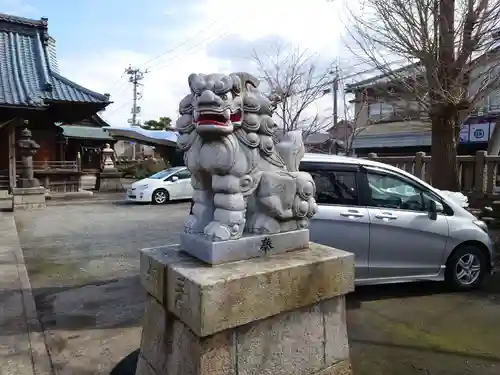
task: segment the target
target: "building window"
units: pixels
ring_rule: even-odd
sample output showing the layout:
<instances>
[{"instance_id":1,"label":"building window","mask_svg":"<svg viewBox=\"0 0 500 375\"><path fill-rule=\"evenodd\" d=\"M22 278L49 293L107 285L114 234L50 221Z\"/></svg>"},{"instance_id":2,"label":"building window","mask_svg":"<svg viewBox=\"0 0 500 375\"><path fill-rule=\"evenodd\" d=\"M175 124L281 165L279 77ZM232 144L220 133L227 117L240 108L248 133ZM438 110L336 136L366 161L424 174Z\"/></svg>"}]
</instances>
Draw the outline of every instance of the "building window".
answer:
<instances>
[{"instance_id":1,"label":"building window","mask_svg":"<svg viewBox=\"0 0 500 375\"><path fill-rule=\"evenodd\" d=\"M487 112L500 112L500 90L496 89L490 91L487 96L484 104ZM488 72L490 81L491 82L495 83L498 78L500 74L500 66L495 66L490 68Z\"/></svg>"},{"instance_id":2,"label":"building window","mask_svg":"<svg viewBox=\"0 0 500 375\"><path fill-rule=\"evenodd\" d=\"M500 91L498 90L492 90L494 91L490 92L487 98L488 102L488 111L491 112L500 112Z\"/></svg>"},{"instance_id":3,"label":"building window","mask_svg":"<svg viewBox=\"0 0 500 375\"><path fill-rule=\"evenodd\" d=\"M372 120L380 120L391 117L393 115L394 111L394 107L392 104L383 102L374 102L368 104L368 118Z\"/></svg>"}]
</instances>

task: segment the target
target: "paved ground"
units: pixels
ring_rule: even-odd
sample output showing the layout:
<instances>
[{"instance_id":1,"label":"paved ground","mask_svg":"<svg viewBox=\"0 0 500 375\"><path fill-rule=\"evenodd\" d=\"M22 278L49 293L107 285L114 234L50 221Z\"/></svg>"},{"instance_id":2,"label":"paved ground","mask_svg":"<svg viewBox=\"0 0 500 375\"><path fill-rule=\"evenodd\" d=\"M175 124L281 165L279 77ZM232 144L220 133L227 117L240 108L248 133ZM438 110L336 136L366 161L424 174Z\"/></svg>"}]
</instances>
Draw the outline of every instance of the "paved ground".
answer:
<instances>
[{"instance_id":1,"label":"paved ground","mask_svg":"<svg viewBox=\"0 0 500 375\"><path fill-rule=\"evenodd\" d=\"M143 311L144 293L138 279L138 249L172 243L177 240L177 235L182 229L182 221L190 206L184 203L161 206L116 204L71 205L48 207L42 211L16 214L16 221L33 290L42 323L47 333L47 341L54 366L58 374L73 375L107 374L120 359L139 346L140 338L140 321Z\"/></svg>"},{"instance_id":2,"label":"paved ground","mask_svg":"<svg viewBox=\"0 0 500 375\"><path fill-rule=\"evenodd\" d=\"M53 206L37 213L16 214L20 237L41 319L48 334L48 344L54 364L59 374L109 374L110 369L123 357L140 345L140 322L144 297L138 278L138 248L175 243L189 205L181 203L164 206L146 206L107 204ZM349 297L348 325L355 375L458 375L467 374L482 375L499 374L500 368L500 277L492 280L482 292L450 294L434 284L420 284L360 289Z\"/></svg>"},{"instance_id":3,"label":"paved ground","mask_svg":"<svg viewBox=\"0 0 500 375\"><path fill-rule=\"evenodd\" d=\"M2 375L46 375L50 374L51 366L48 357L42 329L39 322L25 264L16 229L13 215L0 212L0 367Z\"/></svg>"},{"instance_id":4,"label":"paved ground","mask_svg":"<svg viewBox=\"0 0 500 375\"><path fill-rule=\"evenodd\" d=\"M350 309L348 313L348 329L354 370L356 375L463 375L468 374L481 375L500 374L500 327L498 323L500 316L500 277L495 277L483 291L471 293L447 293L443 287L438 284L416 284L401 286L372 287L360 288L352 297L361 303L361 307Z\"/></svg>"},{"instance_id":5,"label":"paved ground","mask_svg":"<svg viewBox=\"0 0 500 375\"><path fill-rule=\"evenodd\" d=\"M31 367L31 360L28 354L29 348L28 328L22 310L22 289L18 272L16 259L11 249L11 245L15 240L15 231L12 231L9 218L4 214L0 213L0 234L1 238L0 253L0 330L1 334L0 339L0 367L7 370L10 374L21 373L27 374Z\"/></svg>"}]
</instances>

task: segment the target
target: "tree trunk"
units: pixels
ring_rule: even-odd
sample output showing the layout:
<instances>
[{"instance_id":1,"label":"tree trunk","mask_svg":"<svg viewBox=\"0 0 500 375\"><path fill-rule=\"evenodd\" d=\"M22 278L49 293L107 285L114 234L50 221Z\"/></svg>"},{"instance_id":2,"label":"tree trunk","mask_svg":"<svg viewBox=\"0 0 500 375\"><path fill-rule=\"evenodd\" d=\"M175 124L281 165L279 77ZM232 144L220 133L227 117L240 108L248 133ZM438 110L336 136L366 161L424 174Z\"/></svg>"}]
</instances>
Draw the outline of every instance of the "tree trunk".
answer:
<instances>
[{"instance_id":1,"label":"tree trunk","mask_svg":"<svg viewBox=\"0 0 500 375\"><path fill-rule=\"evenodd\" d=\"M431 154L432 158L431 165L431 169L432 185L437 188L443 190L456 191L460 191L458 175L457 154L457 141L455 133L455 120L454 116L443 116L440 114L432 117L432 137Z\"/></svg>"}]
</instances>

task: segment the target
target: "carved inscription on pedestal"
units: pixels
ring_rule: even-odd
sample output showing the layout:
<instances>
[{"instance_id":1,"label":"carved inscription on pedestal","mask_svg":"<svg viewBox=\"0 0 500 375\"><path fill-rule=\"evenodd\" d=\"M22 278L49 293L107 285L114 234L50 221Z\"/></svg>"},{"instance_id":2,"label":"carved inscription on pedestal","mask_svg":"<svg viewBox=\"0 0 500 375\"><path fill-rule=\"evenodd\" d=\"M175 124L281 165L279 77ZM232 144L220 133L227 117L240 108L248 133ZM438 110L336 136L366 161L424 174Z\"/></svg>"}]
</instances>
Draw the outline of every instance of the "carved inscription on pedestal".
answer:
<instances>
[{"instance_id":1,"label":"carved inscription on pedestal","mask_svg":"<svg viewBox=\"0 0 500 375\"><path fill-rule=\"evenodd\" d=\"M269 251L270 253L274 247L270 238L268 237L264 237L266 238L262 239L260 248L260 252L264 253L264 255L268 255Z\"/></svg>"},{"instance_id":2,"label":"carved inscription on pedestal","mask_svg":"<svg viewBox=\"0 0 500 375\"><path fill-rule=\"evenodd\" d=\"M176 309L180 309L182 308L185 301L185 295L186 297L185 288L185 278L181 276L177 276L175 280L174 295L174 305Z\"/></svg>"},{"instance_id":3,"label":"carved inscription on pedestal","mask_svg":"<svg viewBox=\"0 0 500 375\"><path fill-rule=\"evenodd\" d=\"M147 282L156 284L158 282L157 277L157 270L154 266L151 258L148 258L148 261L147 268L144 274L144 277Z\"/></svg>"},{"instance_id":4,"label":"carved inscription on pedestal","mask_svg":"<svg viewBox=\"0 0 500 375\"><path fill-rule=\"evenodd\" d=\"M141 282L148 292L151 295L155 298L161 303L163 303L165 298L164 283L164 271L162 265L158 263L155 259L143 254L141 257Z\"/></svg>"}]
</instances>

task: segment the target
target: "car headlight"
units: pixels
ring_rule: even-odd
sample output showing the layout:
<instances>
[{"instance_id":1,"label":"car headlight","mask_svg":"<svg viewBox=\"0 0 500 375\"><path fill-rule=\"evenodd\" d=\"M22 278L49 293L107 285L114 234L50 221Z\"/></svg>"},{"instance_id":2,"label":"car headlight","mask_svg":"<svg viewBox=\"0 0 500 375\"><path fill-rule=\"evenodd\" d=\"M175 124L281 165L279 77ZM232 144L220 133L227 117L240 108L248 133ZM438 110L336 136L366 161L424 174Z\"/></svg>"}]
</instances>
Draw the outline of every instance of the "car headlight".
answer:
<instances>
[{"instance_id":1,"label":"car headlight","mask_svg":"<svg viewBox=\"0 0 500 375\"><path fill-rule=\"evenodd\" d=\"M140 186L137 188L141 190L148 188L148 184Z\"/></svg>"},{"instance_id":2,"label":"car headlight","mask_svg":"<svg viewBox=\"0 0 500 375\"><path fill-rule=\"evenodd\" d=\"M476 225L486 233L488 233L488 227L486 223L484 221L480 220L475 220L472 222Z\"/></svg>"}]
</instances>

